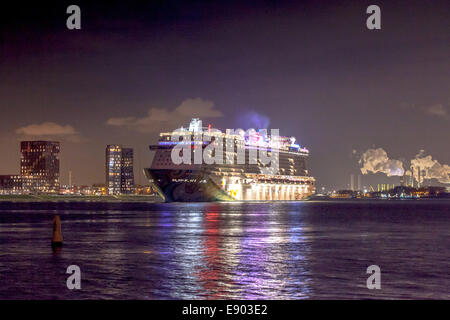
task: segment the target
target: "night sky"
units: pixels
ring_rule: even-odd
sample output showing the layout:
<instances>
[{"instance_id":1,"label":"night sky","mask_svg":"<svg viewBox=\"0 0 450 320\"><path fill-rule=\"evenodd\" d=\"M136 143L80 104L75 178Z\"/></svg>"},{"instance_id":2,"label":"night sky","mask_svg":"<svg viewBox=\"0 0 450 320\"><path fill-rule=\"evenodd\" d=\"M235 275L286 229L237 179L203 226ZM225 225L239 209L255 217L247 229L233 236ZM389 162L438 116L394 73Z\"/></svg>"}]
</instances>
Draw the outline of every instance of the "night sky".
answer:
<instances>
[{"instance_id":1,"label":"night sky","mask_svg":"<svg viewBox=\"0 0 450 320\"><path fill-rule=\"evenodd\" d=\"M296 136L299 143L310 150L310 172L317 180L317 187L347 188L350 174L359 174L359 155L370 148L383 148L393 159L410 160L422 149L442 164L450 164L450 1L394 1L247 1L153 1L149 2L39 1L0 9L0 174L19 173L19 141L25 139L55 139L62 142L61 163L61 183L67 183L69 169L76 185L104 182L105 145L113 142L135 148L135 174L137 183L146 184L141 169L152 162L148 144L156 141L159 132L186 125L193 115L218 128L252 127L261 124L280 129L281 135ZM81 7L81 30L68 30L66 8L73 3ZM368 30L366 9L372 3L381 7L381 30ZM398 177L389 178L380 173L363 176L363 184L398 183Z\"/></svg>"}]
</instances>

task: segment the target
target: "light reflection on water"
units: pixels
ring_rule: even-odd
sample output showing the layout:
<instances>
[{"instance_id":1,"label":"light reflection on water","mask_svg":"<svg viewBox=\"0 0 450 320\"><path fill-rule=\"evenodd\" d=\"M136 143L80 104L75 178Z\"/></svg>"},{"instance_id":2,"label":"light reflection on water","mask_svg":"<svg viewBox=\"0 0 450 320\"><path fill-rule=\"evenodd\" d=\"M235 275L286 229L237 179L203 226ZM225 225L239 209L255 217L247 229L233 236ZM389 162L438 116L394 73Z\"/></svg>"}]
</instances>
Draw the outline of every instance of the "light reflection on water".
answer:
<instances>
[{"instance_id":1,"label":"light reflection on water","mask_svg":"<svg viewBox=\"0 0 450 320\"><path fill-rule=\"evenodd\" d=\"M220 203L160 204L22 204L0 204L0 299L212 299L393 298L449 298L450 242L450 203L445 201L411 202L365 202ZM61 216L64 242L64 247L54 252L50 247L51 220L57 211ZM66 267L72 264L80 265L82 275L82 290L72 292L66 288ZM366 267L377 263L382 269L382 291L368 290L365 286L367 276Z\"/></svg>"}]
</instances>

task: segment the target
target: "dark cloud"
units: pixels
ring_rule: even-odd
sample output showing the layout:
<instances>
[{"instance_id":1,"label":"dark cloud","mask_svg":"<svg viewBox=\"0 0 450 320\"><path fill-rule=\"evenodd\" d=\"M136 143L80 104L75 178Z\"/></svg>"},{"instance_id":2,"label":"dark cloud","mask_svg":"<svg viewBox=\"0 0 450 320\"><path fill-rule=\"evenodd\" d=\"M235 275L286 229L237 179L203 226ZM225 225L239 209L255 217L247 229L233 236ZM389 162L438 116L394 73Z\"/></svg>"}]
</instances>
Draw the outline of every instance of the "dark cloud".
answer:
<instances>
[{"instance_id":1,"label":"dark cloud","mask_svg":"<svg viewBox=\"0 0 450 320\"><path fill-rule=\"evenodd\" d=\"M223 116L222 112L214 108L214 104L212 101L204 100L200 98L193 99L185 99L179 106L172 110L165 108L150 108L148 111L146 116L142 117L128 116L129 117L109 118L105 124L112 126L123 127L141 132L150 132L157 133L161 130L173 130L186 124L191 118L195 117L205 119L218 118Z\"/></svg>"}]
</instances>

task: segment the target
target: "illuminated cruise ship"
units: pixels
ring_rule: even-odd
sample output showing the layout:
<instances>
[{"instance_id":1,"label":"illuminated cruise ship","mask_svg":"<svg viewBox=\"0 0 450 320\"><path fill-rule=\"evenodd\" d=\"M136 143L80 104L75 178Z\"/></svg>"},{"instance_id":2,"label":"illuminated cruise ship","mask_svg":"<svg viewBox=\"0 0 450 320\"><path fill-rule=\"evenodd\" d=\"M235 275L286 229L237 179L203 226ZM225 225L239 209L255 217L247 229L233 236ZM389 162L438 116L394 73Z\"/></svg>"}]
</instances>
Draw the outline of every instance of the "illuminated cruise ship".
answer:
<instances>
[{"instance_id":1,"label":"illuminated cruise ship","mask_svg":"<svg viewBox=\"0 0 450 320\"><path fill-rule=\"evenodd\" d=\"M263 130L228 130L224 133L210 126L202 128L202 121L198 119L192 119L188 128L181 128L171 132L160 133L160 138L157 144L150 146L150 150L156 151L150 168L143 169L152 186L166 202L243 201L283 201L302 200L314 193L314 178L309 175L307 168L307 160L309 151L295 143L295 138L268 134Z\"/></svg>"}]
</instances>

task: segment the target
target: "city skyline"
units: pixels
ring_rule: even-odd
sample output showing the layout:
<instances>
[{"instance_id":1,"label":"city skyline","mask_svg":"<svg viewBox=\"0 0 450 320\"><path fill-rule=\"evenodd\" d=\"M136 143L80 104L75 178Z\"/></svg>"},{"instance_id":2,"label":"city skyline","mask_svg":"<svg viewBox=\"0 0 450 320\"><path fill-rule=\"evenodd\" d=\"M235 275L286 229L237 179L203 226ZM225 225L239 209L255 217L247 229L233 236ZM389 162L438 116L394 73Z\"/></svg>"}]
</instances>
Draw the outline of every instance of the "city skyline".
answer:
<instances>
[{"instance_id":1,"label":"city skyline","mask_svg":"<svg viewBox=\"0 0 450 320\"><path fill-rule=\"evenodd\" d=\"M135 152L135 178L137 184L147 184L142 168L150 165L152 157L147 146L156 141L161 129L176 129L197 115L219 128L267 126L280 129L285 135L296 136L299 142L310 150L310 172L317 180L317 186L341 189L348 187L350 174L359 174L358 155L371 148L381 148L395 159L411 159L423 149L442 164L450 164L450 150L445 148L449 122L448 37L445 26L448 3L439 1L428 4L415 0L405 5L398 2L378 2L382 12L382 30L370 31L365 27L367 3L338 5L331 3L276 4L271 2L250 5L232 2L227 6L221 3L207 4L196 2L182 4L170 2L145 6L135 2L126 6L113 2L103 6L80 2L83 29L71 32L64 26L67 15L63 4L30 9L14 7L3 21L7 27L2 34L0 67L1 125L0 151L4 155L0 165L0 175L18 172L19 140L57 140L61 142L61 183L67 183L70 169L74 185L104 182L104 146L113 143L131 146ZM362 176L362 184L393 183L400 178L369 174Z\"/></svg>"}]
</instances>

